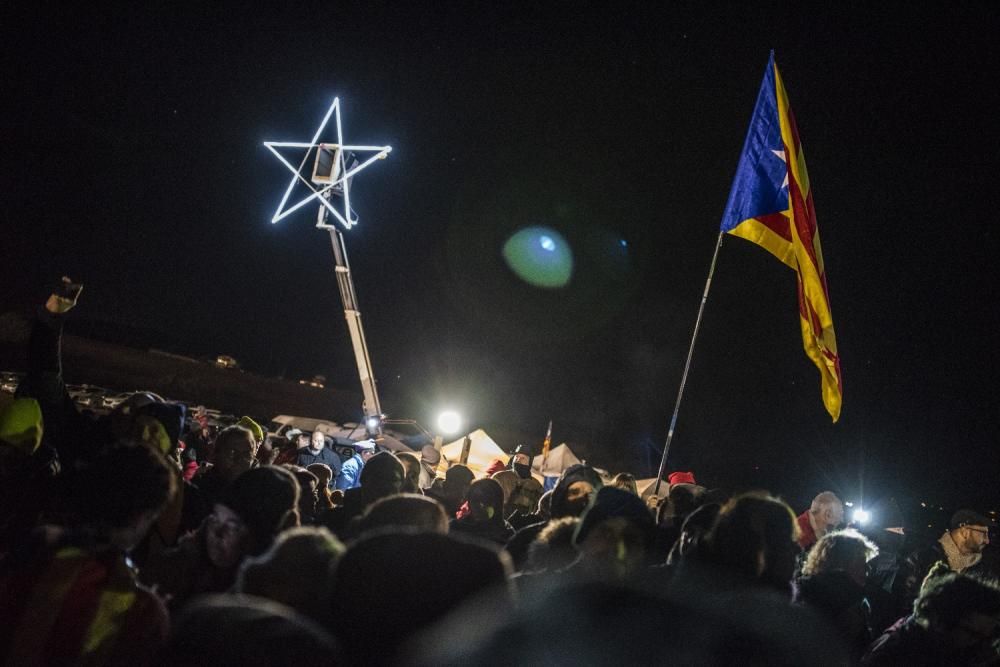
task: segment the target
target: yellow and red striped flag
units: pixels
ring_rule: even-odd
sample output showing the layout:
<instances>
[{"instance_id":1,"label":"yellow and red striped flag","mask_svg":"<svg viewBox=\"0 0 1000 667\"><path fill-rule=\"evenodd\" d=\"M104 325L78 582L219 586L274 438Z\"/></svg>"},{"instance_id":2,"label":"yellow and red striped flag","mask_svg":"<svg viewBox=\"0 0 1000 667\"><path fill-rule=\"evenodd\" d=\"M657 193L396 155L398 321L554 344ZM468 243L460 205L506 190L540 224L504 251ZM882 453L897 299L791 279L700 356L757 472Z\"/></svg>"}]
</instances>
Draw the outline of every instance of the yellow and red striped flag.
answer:
<instances>
[{"instance_id":1,"label":"yellow and red striped flag","mask_svg":"<svg viewBox=\"0 0 1000 667\"><path fill-rule=\"evenodd\" d=\"M775 63L772 51L743 149L720 230L746 239L763 247L796 272L801 330L805 352L820 371L823 403L835 423L839 419L842 405L843 385L824 266L811 189L801 142L782 79Z\"/></svg>"}]
</instances>

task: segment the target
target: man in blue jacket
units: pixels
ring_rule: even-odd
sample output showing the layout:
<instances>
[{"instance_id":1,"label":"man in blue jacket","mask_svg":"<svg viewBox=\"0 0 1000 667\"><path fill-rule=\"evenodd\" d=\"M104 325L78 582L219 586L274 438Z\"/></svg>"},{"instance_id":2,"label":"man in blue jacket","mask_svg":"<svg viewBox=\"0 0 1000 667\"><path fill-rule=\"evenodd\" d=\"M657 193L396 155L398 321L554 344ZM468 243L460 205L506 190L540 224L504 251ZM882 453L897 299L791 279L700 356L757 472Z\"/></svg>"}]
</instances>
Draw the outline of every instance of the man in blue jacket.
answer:
<instances>
[{"instance_id":1,"label":"man in blue jacket","mask_svg":"<svg viewBox=\"0 0 1000 667\"><path fill-rule=\"evenodd\" d=\"M336 488L346 490L360 486L360 480L361 472L365 464L376 452L376 446L374 440L365 440L354 443L355 454L347 461L343 464L340 475L336 478Z\"/></svg>"}]
</instances>

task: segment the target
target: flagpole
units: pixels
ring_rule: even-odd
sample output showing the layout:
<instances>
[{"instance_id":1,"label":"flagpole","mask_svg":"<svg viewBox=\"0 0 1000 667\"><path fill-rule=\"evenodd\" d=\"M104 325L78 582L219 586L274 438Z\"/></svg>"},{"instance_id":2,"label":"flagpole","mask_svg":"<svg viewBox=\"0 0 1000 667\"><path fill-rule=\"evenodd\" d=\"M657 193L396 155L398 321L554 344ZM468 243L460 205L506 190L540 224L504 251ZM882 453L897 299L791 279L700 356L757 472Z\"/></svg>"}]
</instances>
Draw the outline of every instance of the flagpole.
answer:
<instances>
[{"instance_id":1,"label":"flagpole","mask_svg":"<svg viewBox=\"0 0 1000 667\"><path fill-rule=\"evenodd\" d=\"M662 479L666 469L668 452L674 435L676 423L688 376L695 346L716 266L717 259L723 240L724 232L720 231L713 255L689 346L684 368L666 440L664 447L655 485L653 495L658 496Z\"/></svg>"}]
</instances>

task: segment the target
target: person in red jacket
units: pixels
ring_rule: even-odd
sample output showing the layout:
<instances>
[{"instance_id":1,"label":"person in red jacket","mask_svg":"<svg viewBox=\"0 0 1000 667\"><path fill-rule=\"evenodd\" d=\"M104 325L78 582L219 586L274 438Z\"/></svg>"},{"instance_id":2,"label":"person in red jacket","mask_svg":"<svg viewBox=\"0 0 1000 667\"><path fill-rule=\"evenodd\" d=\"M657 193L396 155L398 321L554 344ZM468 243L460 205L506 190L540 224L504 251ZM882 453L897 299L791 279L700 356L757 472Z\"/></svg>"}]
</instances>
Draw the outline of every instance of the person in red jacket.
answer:
<instances>
[{"instance_id":1,"label":"person in red jacket","mask_svg":"<svg viewBox=\"0 0 1000 667\"><path fill-rule=\"evenodd\" d=\"M797 521L800 530L799 545L804 551L808 551L821 537L834 530L844 522L844 509L842 501L832 492L824 491L814 498L809 509L798 516Z\"/></svg>"}]
</instances>

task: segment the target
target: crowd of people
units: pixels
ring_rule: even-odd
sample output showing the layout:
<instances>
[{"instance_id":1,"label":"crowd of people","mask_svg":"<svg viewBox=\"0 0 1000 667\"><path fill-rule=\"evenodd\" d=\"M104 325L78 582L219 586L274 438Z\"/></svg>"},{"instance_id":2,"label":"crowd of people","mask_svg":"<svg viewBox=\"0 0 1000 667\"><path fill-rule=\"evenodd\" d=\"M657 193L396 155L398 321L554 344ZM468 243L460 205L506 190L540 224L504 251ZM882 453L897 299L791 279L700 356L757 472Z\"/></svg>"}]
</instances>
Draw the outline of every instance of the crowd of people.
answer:
<instances>
[{"instance_id":1,"label":"crowd of people","mask_svg":"<svg viewBox=\"0 0 1000 667\"><path fill-rule=\"evenodd\" d=\"M639 495L633 475L606 476L587 464L570 465L548 492L532 475L530 450L520 448L479 477L461 463L446 468L433 445L415 453L383 451L376 439L356 442L353 455L343 460L321 433L292 433L286 446L275 447L250 417L215 434L185 423L184 407L137 394L100 419L80 413L65 392L59 350L62 320L73 303L54 295L39 312L29 340L29 368L14 401L0 408L0 654L3 664L171 665L344 664L593 664L1000 665L1000 592L988 518L968 508L955 512L946 531L933 543L905 550L902 519L865 532L845 526L844 504L833 492L822 491L801 514L767 491L731 494L699 484L692 472L677 471L664 480L660 496Z\"/></svg>"}]
</instances>

